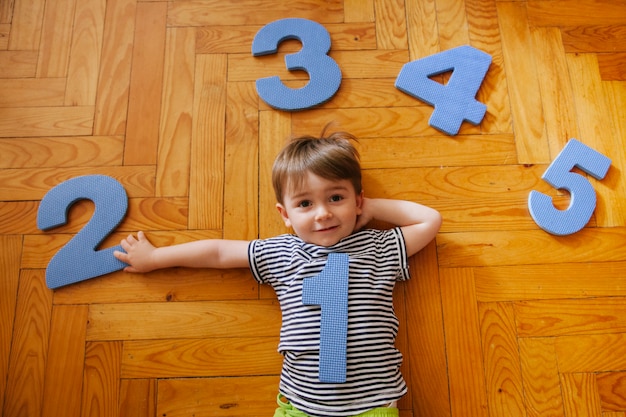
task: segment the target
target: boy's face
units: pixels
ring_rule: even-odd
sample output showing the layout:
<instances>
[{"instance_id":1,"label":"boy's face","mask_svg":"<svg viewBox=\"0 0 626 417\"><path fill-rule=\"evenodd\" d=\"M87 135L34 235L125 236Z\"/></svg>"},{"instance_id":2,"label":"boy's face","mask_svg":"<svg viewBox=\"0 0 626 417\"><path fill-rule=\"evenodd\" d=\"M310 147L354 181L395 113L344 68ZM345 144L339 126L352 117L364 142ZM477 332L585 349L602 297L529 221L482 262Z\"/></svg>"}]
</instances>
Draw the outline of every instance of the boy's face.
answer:
<instances>
[{"instance_id":1,"label":"boy's face","mask_svg":"<svg viewBox=\"0 0 626 417\"><path fill-rule=\"evenodd\" d=\"M288 188L283 197L283 204L278 203L277 207L287 227L292 227L297 235L306 242L326 247L331 246L353 233L356 224L357 218L361 213L361 207L363 199L362 192L358 196L350 180L331 180L320 177L312 173L307 173L300 188L296 189Z\"/></svg>"}]
</instances>

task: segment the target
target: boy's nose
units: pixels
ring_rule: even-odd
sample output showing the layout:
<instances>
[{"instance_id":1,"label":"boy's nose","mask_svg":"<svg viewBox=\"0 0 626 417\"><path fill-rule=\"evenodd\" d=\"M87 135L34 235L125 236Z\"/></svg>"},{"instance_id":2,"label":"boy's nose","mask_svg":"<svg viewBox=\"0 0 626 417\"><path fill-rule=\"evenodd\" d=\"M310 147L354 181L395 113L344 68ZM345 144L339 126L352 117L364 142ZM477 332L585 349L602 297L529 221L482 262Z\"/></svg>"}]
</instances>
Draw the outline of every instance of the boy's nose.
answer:
<instances>
[{"instance_id":1,"label":"boy's nose","mask_svg":"<svg viewBox=\"0 0 626 417\"><path fill-rule=\"evenodd\" d=\"M328 218L332 217L332 214L325 205L319 205L317 210L316 213L316 220L324 220Z\"/></svg>"}]
</instances>

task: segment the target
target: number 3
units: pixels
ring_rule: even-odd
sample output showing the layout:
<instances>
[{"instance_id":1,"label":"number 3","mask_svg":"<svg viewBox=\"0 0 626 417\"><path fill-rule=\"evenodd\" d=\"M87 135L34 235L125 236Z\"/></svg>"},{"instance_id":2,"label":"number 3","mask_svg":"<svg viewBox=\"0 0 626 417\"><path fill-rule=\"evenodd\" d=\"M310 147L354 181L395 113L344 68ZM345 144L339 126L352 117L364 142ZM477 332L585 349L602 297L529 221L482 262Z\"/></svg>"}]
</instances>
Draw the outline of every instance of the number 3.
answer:
<instances>
[{"instance_id":1,"label":"number 3","mask_svg":"<svg viewBox=\"0 0 626 417\"><path fill-rule=\"evenodd\" d=\"M298 18L290 18L275 21L263 27L256 35L252 44L252 55L257 56L277 53L278 44L288 39L298 39L302 44L302 48L298 53L285 55L285 63L288 70L304 70L309 74L310 82L299 90L286 87L280 80L279 76L257 79L256 84L257 92L261 98L271 106L283 110L300 110L315 106L329 100L337 91L341 83L342 76L340 68L334 60L327 55L331 45L330 35L323 26L310 20Z\"/></svg>"},{"instance_id":2,"label":"number 3","mask_svg":"<svg viewBox=\"0 0 626 417\"><path fill-rule=\"evenodd\" d=\"M528 203L531 216L540 227L551 234L560 235L566 235L574 233L582 229L590 219L596 204L596 196L595 191L590 183L584 176L570 171L576 166L588 174L599 180L604 178L611 164L610 159L585 145L575 139L571 139L547 169L542 178L556 189L564 189L569 192L571 201L569 207L565 210L559 210L555 208L550 197L534 190L529 194Z\"/></svg>"},{"instance_id":3,"label":"number 3","mask_svg":"<svg viewBox=\"0 0 626 417\"><path fill-rule=\"evenodd\" d=\"M75 202L85 199L92 200L95 204L95 210L91 219L70 242L60 249L50 261L46 270L46 282L48 287L52 289L92 278L122 269L127 265L113 257L113 250L124 250L119 246L96 251L101 242L118 226L126 214L128 203L126 193L122 185L113 178L101 175L89 175L74 178L64 182L49 190L40 203L37 216L37 227L42 230L48 230L66 224L69 209Z\"/></svg>"}]
</instances>

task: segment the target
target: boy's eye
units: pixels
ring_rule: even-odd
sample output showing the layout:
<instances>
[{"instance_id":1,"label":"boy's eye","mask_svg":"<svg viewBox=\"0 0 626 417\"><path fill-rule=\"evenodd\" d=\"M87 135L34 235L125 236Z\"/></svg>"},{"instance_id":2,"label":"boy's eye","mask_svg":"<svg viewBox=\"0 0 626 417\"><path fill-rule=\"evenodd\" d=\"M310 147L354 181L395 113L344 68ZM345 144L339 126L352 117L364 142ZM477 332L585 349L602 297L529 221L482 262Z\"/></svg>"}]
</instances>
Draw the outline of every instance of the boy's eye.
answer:
<instances>
[{"instance_id":1,"label":"boy's eye","mask_svg":"<svg viewBox=\"0 0 626 417\"><path fill-rule=\"evenodd\" d=\"M343 200L343 196L339 195L334 195L330 197L330 201L333 202L338 202L342 200Z\"/></svg>"},{"instance_id":2,"label":"boy's eye","mask_svg":"<svg viewBox=\"0 0 626 417\"><path fill-rule=\"evenodd\" d=\"M298 206L303 208L310 207L312 205L311 201L307 200L302 200L298 205Z\"/></svg>"}]
</instances>

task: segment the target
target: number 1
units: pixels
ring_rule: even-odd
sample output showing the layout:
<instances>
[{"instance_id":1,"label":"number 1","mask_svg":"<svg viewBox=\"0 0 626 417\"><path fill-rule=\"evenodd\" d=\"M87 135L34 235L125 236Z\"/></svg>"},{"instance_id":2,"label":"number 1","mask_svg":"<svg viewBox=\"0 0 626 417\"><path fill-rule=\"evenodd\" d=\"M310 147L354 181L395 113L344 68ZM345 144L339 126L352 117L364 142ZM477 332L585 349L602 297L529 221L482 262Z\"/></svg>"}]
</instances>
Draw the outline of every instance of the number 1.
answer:
<instances>
[{"instance_id":1,"label":"number 1","mask_svg":"<svg viewBox=\"0 0 626 417\"><path fill-rule=\"evenodd\" d=\"M348 255L343 253L331 253L325 266L319 275L304 280L302 302L306 305L320 305L321 309L320 341L319 380L326 383L342 383L346 381L346 363L348 312L348 284L349 264Z\"/></svg>"}]
</instances>

